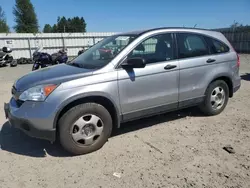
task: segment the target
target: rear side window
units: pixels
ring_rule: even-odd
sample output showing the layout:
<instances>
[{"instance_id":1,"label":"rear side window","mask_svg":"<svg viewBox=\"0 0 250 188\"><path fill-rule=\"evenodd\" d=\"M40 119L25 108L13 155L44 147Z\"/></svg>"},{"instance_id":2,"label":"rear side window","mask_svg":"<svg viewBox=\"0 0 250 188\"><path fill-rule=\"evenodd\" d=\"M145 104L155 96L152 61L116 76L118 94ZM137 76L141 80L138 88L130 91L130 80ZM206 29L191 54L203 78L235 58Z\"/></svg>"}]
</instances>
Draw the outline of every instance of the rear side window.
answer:
<instances>
[{"instance_id":1,"label":"rear side window","mask_svg":"<svg viewBox=\"0 0 250 188\"><path fill-rule=\"evenodd\" d=\"M217 54L229 52L229 47L225 44L217 40L212 38L206 37L206 39L210 47L210 50L212 54Z\"/></svg>"},{"instance_id":2,"label":"rear side window","mask_svg":"<svg viewBox=\"0 0 250 188\"><path fill-rule=\"evenodd\" d=\"M207 46L207 44L203 36L190 33L179 33L177 34L178 48L179 58L185 58L201 56L210 54L209 53L209 50Z\"/></svg>"}]
</instances>

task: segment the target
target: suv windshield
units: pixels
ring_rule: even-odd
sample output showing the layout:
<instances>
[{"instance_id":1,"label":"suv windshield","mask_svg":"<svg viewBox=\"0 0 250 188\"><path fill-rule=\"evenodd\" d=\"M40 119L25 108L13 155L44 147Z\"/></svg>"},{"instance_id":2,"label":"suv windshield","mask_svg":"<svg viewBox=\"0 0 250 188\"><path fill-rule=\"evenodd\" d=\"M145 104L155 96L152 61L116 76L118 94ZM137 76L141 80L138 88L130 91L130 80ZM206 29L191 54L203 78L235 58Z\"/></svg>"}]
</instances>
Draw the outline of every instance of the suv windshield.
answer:
<instances>
[{"instance_id":1,"label":"suv windshield","mask_svg":"<svg viewBox=\"0 0 250 188\"><path fill-rule=\"evenodd\" d=\"M136 35L115 35L106 38L96 44L90 48L82 54L71 61L69 64L70 65L82 68L89 69L99 69L105 66L114 58L129 44L138 36Z\"/></svg>"}]
</instances>

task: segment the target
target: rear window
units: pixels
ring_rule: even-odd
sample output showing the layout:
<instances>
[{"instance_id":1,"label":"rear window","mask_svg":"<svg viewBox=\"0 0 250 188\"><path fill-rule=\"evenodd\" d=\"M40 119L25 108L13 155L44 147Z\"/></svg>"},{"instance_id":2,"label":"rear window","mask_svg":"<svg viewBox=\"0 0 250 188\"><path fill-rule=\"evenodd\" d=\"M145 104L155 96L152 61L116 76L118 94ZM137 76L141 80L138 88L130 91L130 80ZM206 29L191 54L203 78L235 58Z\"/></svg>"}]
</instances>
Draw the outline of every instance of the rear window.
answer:
<instances>
[{"instance_id":1,"label":"rear window","mask_svg":"<svg viewBox=\"0 0 250 188\"><path fill-rule=\"evenodd\" d=\"M209 44L210 50L212 54L217 54L229 52L229 47L225 44L217 40L212 38L206 37L207 43Z\"/></svg>"}]
</instances>

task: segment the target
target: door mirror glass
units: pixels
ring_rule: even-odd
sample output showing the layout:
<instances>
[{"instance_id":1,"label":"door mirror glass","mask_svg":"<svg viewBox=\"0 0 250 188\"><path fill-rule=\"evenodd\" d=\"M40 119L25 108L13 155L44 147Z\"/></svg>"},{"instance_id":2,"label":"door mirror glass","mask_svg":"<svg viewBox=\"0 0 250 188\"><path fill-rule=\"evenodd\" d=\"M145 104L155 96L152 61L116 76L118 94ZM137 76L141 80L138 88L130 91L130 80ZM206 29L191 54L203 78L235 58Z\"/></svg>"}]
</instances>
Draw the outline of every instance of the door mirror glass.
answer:
<instances>
[{"instance_id":1,"label":"door mirror glass","mask_svg":"<svg viewBox=\"0 0 250 188\"><path fill-rule=\"evenodd\" d=\"M143 58L137 57L136 58L132 58L128 59L120 65L125 69L140 68L144 68L146 65L145 60Z\"/></svg>"}]
</instances>

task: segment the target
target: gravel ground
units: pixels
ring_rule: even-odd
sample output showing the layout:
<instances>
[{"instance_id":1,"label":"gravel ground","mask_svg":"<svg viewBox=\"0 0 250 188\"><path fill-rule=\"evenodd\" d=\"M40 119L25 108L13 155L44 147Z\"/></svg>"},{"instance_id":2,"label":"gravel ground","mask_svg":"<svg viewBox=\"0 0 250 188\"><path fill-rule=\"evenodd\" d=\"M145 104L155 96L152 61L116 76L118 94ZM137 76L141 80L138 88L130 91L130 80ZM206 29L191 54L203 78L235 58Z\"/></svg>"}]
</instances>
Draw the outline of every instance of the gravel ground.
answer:
<instances>
[{"instance_id":1,"label":"gravel ground","mask_svg":"<svg viewBox=\"0 0 250 188\"><path fill-rule=\"evenodd\" d=\"M242 188L250 188L250 119L249 112L250 102L249 98L250 88L250 56L241 55L241 65L242 87L229 102L224 112L214 117L205 117L195 108L175 112L140 120L122 125L121 129L112 136L102 149L96 152L86 155L74 157L69 157L58 144L51 144L46 141L30 138L17 130L10 128L4 117L3 108L3 102L8 102L10 95L10 89L15 79L32 70L30 65L24 65L13 68L8 67L0 68L0 81L1 85L0 94L0 124L2 128L0 134L1 153L0 162L0 187L22 188L47 187L59 188L64 187L88 187L92 188L99 187L145 187L165 187L169 188L176 187L215 188L219 187ZM230 154L222 148L227 145L231 145L235 149L235 154Z\"/></svg>"}]
</instances>

